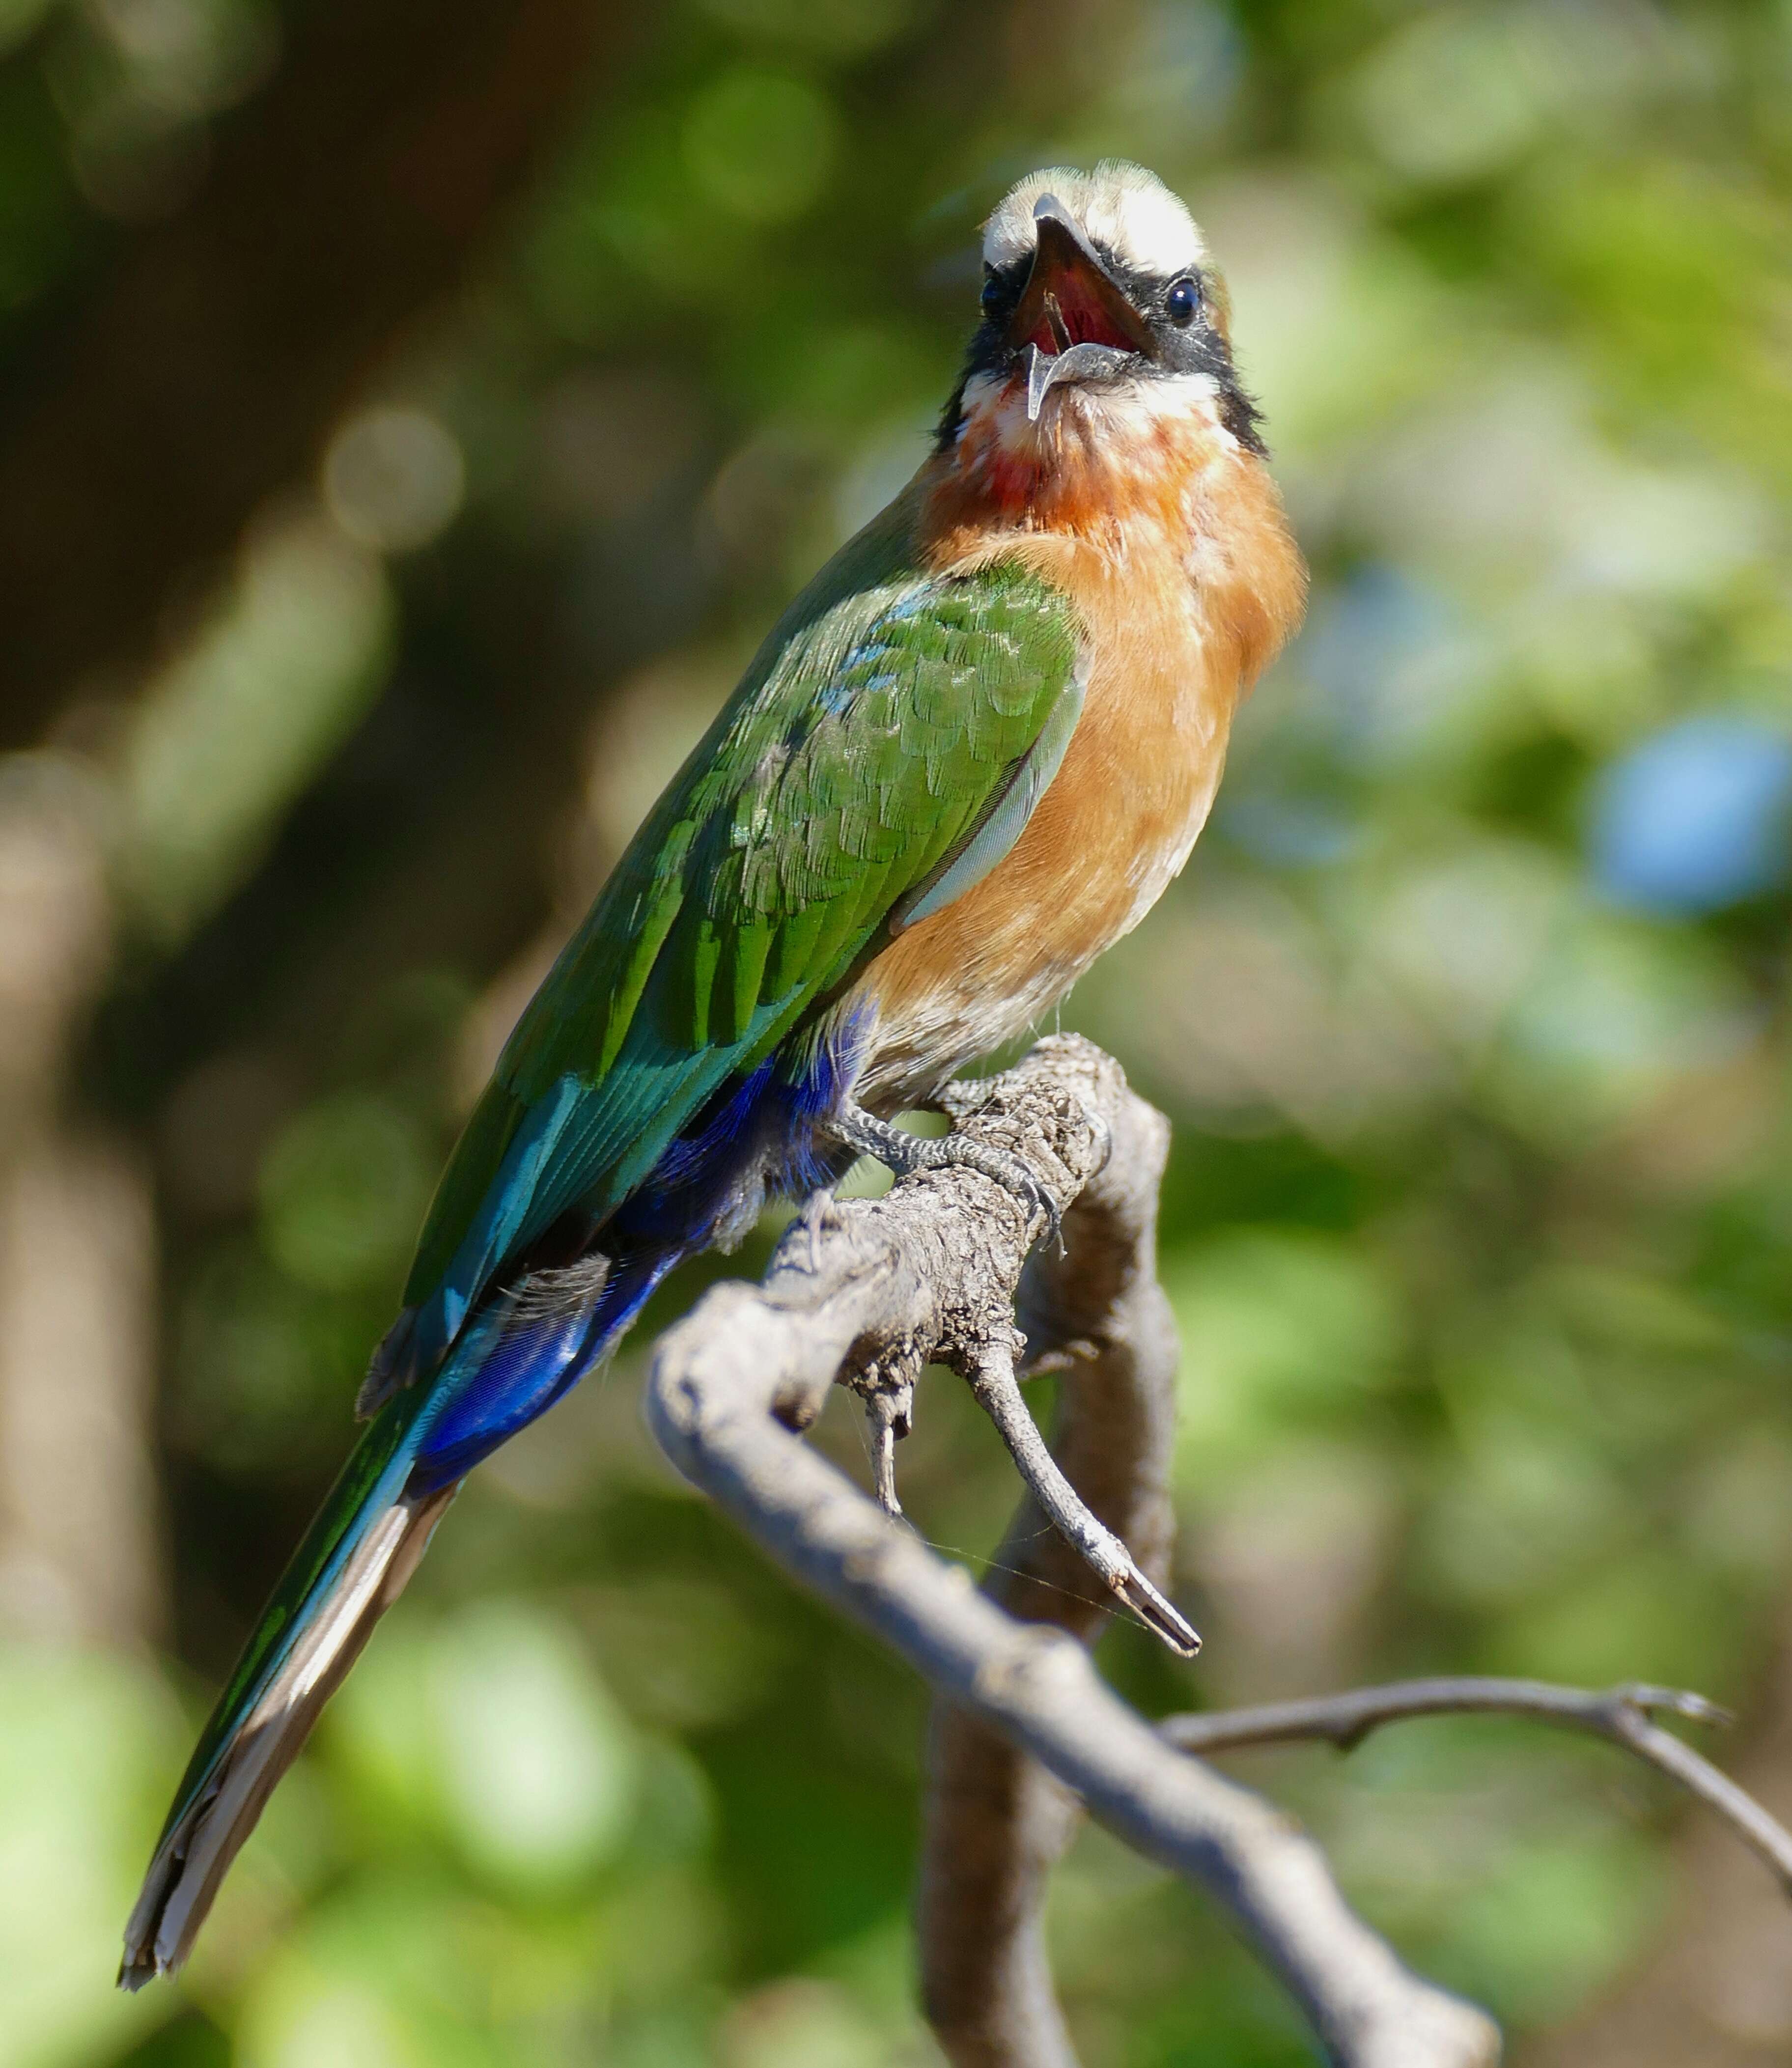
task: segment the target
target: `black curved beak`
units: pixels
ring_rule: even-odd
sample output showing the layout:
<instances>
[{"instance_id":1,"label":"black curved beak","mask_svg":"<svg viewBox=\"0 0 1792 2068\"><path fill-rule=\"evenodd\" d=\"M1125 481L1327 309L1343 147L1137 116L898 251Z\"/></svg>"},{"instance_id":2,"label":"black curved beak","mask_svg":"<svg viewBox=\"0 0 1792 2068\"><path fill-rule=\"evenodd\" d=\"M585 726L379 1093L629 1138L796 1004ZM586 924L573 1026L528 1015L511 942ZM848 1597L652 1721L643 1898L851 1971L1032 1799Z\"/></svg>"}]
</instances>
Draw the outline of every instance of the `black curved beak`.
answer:
<instances>
[{"instance_id":1,"label":"black curved beak","mask_svg":"<svg viewBox=\"0 0 1792 2068\"><path fill-rule=\"evenodd\" d=\"M1145 317L1110 274L1062 203L1052 194L1041 195L1033 209L1037 246L1027 282L1004 332L1006 341L1016 352L1029 352L1028 415L1035 421L1051 388L1065 381L1097 377L1116 371L1130 356L1152 352L1153 340Z\"/></svg>"}]
</instances>

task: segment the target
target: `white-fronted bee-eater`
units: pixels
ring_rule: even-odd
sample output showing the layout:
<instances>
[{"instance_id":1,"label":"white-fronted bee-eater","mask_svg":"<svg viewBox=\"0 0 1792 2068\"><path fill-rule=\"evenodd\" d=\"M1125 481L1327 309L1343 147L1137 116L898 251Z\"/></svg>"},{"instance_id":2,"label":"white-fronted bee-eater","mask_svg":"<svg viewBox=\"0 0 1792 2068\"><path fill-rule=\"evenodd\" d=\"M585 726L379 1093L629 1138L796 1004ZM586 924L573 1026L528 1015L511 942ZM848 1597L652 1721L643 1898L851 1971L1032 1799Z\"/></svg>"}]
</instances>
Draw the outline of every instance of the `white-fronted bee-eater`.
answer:
<instances>
[{"instance_id":1,"label":"white-fronted bee-eater","mask_svg":"<svg viewBox=\"0 0 1792 2068\"><path fill-rule=\"evenodd\" d=\"M1034 173L1004 198L986 226L981 317L929 457L904 491L825 567L774 627L731 698L654 808L522 1018L452 1158L423 1229L401 1313L376 1354L360 1405L368 1426L253 1634L191 1759L127 1929L121 1980L130 1988L181 1965L232 1857L469 1472L607 1357L665 1274L695 1252L737 1244L768 1200L828 1184L867 1151L898 1171L963 1160L1052 1213L1024 1165L956 1135L922 1140L890 1123L935 1099L956 1070L1022 1034L1148 911L1184 862L1212 804L1238 700L1298 622L1305 581L1230 348L1226 292L1183 206L1148 172L1113 164Z\"/></svg>"}]
</instances>

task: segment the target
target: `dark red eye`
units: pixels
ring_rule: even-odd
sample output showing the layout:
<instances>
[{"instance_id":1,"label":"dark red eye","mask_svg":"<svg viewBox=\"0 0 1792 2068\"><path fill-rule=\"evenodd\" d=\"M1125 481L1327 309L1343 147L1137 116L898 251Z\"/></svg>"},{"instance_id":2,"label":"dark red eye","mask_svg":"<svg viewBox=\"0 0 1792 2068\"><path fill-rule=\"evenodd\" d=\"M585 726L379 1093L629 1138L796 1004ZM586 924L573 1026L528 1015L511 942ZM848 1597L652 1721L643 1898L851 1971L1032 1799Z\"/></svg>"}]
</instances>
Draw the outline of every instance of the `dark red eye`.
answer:
<instances>
[{"instance_id":1,"label":"dark red eye","mask_svg":"<svg viewBox=\"0 0 1792 2068\"><path fill-rule=\"evenodd\" d=\"M980 307L985 317L992 317L999 311L1003 299L1003 288L993 271L986 267L980 298Z\"/></svg>"},{"instance_id":2,"label":"dark red eye","mask_svg":"<svg viewBox=\"0 0 1792 2068\"><path fill-rule=\"evenodd\" d=\"M1166 299L1166 311L1171 320L1179 325L1186 325L1193 320L1200 305L1200 291L1198 284L1193 278L1185 277L1175 281L1168 290Z\"/></svg>"}]
</instances>

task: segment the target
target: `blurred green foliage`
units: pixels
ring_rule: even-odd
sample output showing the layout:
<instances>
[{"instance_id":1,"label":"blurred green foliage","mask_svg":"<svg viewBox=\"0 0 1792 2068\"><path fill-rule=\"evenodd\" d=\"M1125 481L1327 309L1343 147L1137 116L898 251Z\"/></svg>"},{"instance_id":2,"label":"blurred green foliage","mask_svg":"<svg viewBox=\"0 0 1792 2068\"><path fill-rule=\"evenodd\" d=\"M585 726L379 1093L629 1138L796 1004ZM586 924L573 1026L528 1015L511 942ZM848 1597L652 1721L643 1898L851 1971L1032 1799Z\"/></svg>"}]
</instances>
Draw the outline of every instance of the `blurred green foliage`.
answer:
<instances>
[{"instance_id":1,"label":"blurred green foliage","mask_svg":"<svg viewBox=\"0 0 1792 2068\"><path fill-rule=\"evenodd\" d=\"M792 586L918 464L973 310L980 213L1032 164L1116 153L1150 162L1189 195L1232 279L1239 347L1316 580L1309 628L1246 710L1220 810L1183 882L1065 1008L1176 1121L1163 1246L1183 1337L1180 1585L1210 1639L1192 1670L1120 1630L1103 1655L1130 1695L1160 1709L1448 1668L1685 1682L1746 1705L1792 1558L1786 799L1761 789L1753 875L1725 873L1738 820L1667 784L1633 802L1660 862L1647 884L1598 860L1601 784L1680 720L1721 716L1770 761L1792 730L1792 14L1770 0L1116 4L948 9L920 0L679 0L656 11L622 90L597 104L458 306L389 380L395 416L347 426L324 466L324 520L286 515L250 540L230 596L131 715L117 752L112 841L130 938L167 954L247 882L303 792L403 670L443 673L444 593L481 560L537 577L593 671L630 674L597 711L582 825L554 865L584 895ZM181 1753L175 1700L140 1660L0 1653L0 2068L442 2068L457 2062L841 2068L927 2061L906 1948L922 1698L904 1675L768 1573L654 1458L634 1415L639 1348L479 1474L236 1871L185 1983L123 2003L107 1994L110 1949ZM157 1118L170 1194L167 1437L191 1720L348 1436L347 1405L466 1091L489 970L398 966L284 1084L226 1056L170 1092ZM1484 1998L1522 2033L1564 2017L1646 1952L1670 1895L1665 1799L1604 1753L1497 1723L1434 1723L1248 1767L1315 1824L1353 1895L1419 1965ZM276 18L234 4L0 10L0 299L15 322L78 275L111 216L175 206L202 124L276 61ZM1275 2068L1310 2058L1294 2015L1187 1891L1092 1834L1060 1877L1053 1935L1068 2009L1091 2068ZM930 1537L977 1565L1013 1491L991 1435L937 1378L902 1460L905 1498ZM844 1405L820 1439L863 1470Z\"/></svg>"}]
</instances>

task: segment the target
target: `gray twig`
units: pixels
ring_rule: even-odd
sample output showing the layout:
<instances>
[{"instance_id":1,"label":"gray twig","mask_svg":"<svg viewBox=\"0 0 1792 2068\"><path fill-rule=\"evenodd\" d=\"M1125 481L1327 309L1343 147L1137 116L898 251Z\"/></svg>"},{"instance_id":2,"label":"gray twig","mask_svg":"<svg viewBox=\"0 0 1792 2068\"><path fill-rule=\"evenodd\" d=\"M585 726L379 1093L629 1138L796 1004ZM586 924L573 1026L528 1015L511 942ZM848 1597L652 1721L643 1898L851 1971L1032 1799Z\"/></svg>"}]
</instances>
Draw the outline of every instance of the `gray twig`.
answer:
<instances>
[{"instance_id":1,"label":"gray twig","mask_svg":"<svg viewBox=\"0 0 1792 2068\"><path fill-rule=\"evenodd\" d=\"M1094 1515L1052 1455L1021 1395L1011 1351L992 1343L976 1359L970 1379L972 1393L1000 1433L1020 1476L1051 1525L1114 1594L1130 1606L1163 1642L1183 1657L1193 1657L1200 1647L1200 1636L1140 1569L1124 1541Z\"/></svg>"},{"instance_id":2,"label":"gray twig","mask_svg":"<svg viewBox=\"0 0 1792 2068\"><path fill-rule=\"evenodd\" d=\"M1498 2033L1481 2012L1413 1976L1345 1904L1318 1850L1283 1811L1175 1751L1103 1683L1073 1640L1005 1614L794 1437L815 1419L830 1385L873 1362L898 1368L938 1359L971 1376L992 1343L1008 1344L1026 1241L1025 1210L981 1173L956 1166L917 1175L879 1201L840 1203L812 1217L782 1244L762 1286L718 1285L659 1344L650 1381L647 1407L657 1437L679 1470L721 1503L774 1559L890 1643L948 1699L1021 1746L1121 1838L1202 1885L1285 1980L1340 2068L1470 2068L1498 2059ZM1131 1100L1118 1067L1085 1041L1067 1036L1044 1041L1016 1069L989 1084L960 1125L986 1142L1023 1156L1060 1199L1071 1200L1095 1171ZM1071 2060L1060 2021L1049 2043L1025 2058L1044 2067Z\"/></svg>"},{"instance_id":3,"label":"gray twig","mask_svg":"<svg viewBox=\"0 0 1792 2068\"><path fill-rule=\"evenodd\" d=\"M1667 1774L1709 1806L1764 1860L1792 1896L1792 1834L1739 1786L1685 1743L1651 1721L1656 1714L1672 1714L1697 1723L1725 1724L1732 1720L1726 1712L1694 1692L1629 1683L1601 1691L1523 1679L1444 1676L1412 1680L1248 1708L1174 1716L1160 1724L1161 1733L1179 1749L1203 1755L1279 1742L1320 1738L1347 1751L1387 1723L1439 1714L1497 1713L1533 1718L1605 1737Z\"/></svg>"},{"instance_id":4,"label":"gray twig","mask_svg":"<svg viewBox=\"0 0 1792 2068\"><path fill-rule=\"evenodd\" d=\"M897 1395L881 1386L870 1394L866 1402L867 1420L870 1430L874 1496L880 1508L894 1520L901 1519L902 1512L897 1492L894 1454L900 1411Z\"/></svg>"}]
</instances>

